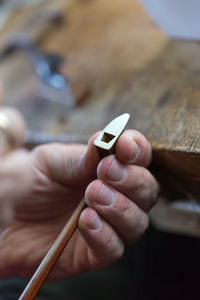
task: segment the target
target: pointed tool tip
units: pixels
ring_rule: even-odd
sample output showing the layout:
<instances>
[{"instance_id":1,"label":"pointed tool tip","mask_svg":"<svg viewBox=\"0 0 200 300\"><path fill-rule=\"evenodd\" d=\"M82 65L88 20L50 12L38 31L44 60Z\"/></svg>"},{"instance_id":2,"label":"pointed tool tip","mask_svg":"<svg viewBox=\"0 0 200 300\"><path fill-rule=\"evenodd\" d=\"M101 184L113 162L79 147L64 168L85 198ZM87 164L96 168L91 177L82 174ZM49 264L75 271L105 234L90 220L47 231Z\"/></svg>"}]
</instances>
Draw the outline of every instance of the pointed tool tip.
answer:
<instances>
[{"instance_id":1,"label":"pointed tool tip","mask_svg":"<svg viewBox=\"0 0 200 300\"><path fill-rule=\"evenodd\" d=\"M118 117L122 117L127 119L127 122L129 120L130 116L130 114L129 113L125 113L121 115Z\"/></svg>"},{"instance_id":2,"label":"pointed tool tip","mask_svg":"<svg viewBox=\"0 0 200 300\"><path fill-rule=\"evenodd\" d=\"M123 131L130 117L130 114L126 113L124 113L111 121L101 132L97 137L94 142L94 144L102 153L102 150L105 154L107 150L107 153L112 153L112 149L114 149L114 146L117 140Z\"/></svg>"}]
</instances>

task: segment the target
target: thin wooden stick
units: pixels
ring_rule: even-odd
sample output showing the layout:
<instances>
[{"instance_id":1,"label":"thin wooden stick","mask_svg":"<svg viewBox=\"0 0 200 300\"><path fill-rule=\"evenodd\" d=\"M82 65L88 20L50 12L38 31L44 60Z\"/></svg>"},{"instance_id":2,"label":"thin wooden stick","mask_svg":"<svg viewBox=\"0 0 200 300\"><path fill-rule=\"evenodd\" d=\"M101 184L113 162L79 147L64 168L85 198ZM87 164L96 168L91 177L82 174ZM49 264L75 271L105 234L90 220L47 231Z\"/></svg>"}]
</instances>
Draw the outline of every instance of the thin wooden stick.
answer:
<instances>
[{"instance_id":1,"label":"thin wooden stick","mask_svg":"<svg viewBox=\"0 0 200 300\"><path fill-rule=\"evenodd\" d=\"M70 239L77 227L80 215L83 210L86 206L85 201L83 198L82 200L77 207L69 220L65 226L46 255L33 276L28 284L25 289L23 293L20 297L19 300L30 300L34 299L38 292L40 288L46 279L52 269L68 243Z\"/></svg>"}]
</instances>

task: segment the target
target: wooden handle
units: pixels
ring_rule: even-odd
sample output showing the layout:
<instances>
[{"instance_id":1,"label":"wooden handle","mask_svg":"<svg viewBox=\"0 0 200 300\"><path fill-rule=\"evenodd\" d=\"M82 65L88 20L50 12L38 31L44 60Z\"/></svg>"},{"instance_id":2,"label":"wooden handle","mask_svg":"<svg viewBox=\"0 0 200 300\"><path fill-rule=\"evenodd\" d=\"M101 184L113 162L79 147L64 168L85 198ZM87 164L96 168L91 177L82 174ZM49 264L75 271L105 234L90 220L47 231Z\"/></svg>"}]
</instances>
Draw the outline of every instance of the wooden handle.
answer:
<instances>
[{"instance_id":1,"label":"wooden handle","mask_svg":"<svg viewBox=\"0 0 200 300\"><path fill-rule=\"evenodd\" d=\"M34 299L38 292L40 288L46 279L52 269L68 243L70 239L77 227L78 221L81 213L86 206L85 201L83 198L82 200L77 207L69 220L65 226L46 255L33 276L28 284L25 289L23 293L20 297L19 300L30 300Z\"/></svg>"}]
</instances>

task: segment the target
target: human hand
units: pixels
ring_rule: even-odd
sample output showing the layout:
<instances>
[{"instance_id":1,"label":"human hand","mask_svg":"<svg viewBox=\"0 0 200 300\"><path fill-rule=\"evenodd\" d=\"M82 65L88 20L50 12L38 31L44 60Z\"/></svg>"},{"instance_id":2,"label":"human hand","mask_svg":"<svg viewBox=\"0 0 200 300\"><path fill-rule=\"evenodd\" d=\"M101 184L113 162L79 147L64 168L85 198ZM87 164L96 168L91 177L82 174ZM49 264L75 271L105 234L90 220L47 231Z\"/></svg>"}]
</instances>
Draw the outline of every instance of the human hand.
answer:
<instances>
[{"instance_id":1,"label":"human hand","mask_svg":"<svg viewBox=\"0 0 200 300\"><path fill-rule=\"evenodd\" d=\"M0 243L0 273L2 277L9 276L17 276L30 277L48 250L81 199L85 194L85 199L88 206L81 214L79 222L79 228L73 236L56 265L51 275L53 279L66 278L84 271L100 268L109 265L122 256L125 243L131 243L135 241L141 236L148 226L148 218L147 213L156 200L159 188L155 179L145 167L151 162L151 148L148 142L138 131L128 130L121 135L116 146L116 154L108 156L100 161L99 154L93 143L96 135L91 138L87 148L83 145L67 145L51 144L37 147L30 155L34 169L34 179L28 195L20 200L13 203L13 221L2 231Z\"/></svg>"}]
</instances>

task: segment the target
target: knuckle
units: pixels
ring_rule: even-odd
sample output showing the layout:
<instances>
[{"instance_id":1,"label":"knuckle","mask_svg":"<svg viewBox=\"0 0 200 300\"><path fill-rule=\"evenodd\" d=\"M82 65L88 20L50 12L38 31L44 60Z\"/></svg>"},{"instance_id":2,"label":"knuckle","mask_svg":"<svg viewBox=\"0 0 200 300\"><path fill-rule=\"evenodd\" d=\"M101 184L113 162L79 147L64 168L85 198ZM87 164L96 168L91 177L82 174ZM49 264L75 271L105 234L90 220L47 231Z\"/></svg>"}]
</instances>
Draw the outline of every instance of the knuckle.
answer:
<instances>
[{"instance_id":1,"label":"knuckle","mask_svg":"<svg viewBox=\"0 0 200 300\"><path fill-rule=\"evenodd\" d=\"M131 192L133 196L136 196L141 193L141 190L143 190L145 186L146 182L146 177L145 175L146 169L142 168L143 167L132 166L131 173L130 171L132 180L133 183L131 187Z\"/></svg>"},{"instance_id":2,"label":"knuckle","mask_svg":"<svg viewBox=\"0 0 200 300\"><path fill-rule=\"evenodd\" d=\"M130 204L129 200L126 201L125 199L121 198L118 197L116 203L115 208L114 206L115 210L115 214L118 218L122 219L120 218L126 218L127 215L129 215L130 209Z\"/></svg>"},{"instance_id":3,"label":"knuckle","mask_svg":"<svg viewBox=\"0 0 200 300\"><path fill-rule=\"evenodd\" d=\"M134 183L132 187L131 188L131 198L134 199L140 199L140 205L144 211L149 211L153 205L155 205L157 201L159 192L159 186L156 180L148 170L142 167L137 167L135 174L133 177L134 179Z\"/></svg>"},{"instance_id":4,"label":"knuckle","mask_svg":"<svg viewBox=\"0 0 200 300\"><path fill-rule=\"evenodd\" d=\"M108 234L104 235L104 236L102 240L102 244L103 248L108 250L109 251L111 249L113 249L113 245L115 244L115 236L112 234Z\"/></svg>"},{"instance_id":5,"label":"knuckle","mask_svg":"<svg viewBox=\"0 0 200 300\"><path fill-rule=\"evenodd\" d=\"M148 215L144 213L140 213L135 219L137 219L137 222L134 223L134 228L131 232L131 234L126 237L126 242L129 244L133 243L139 239L145 232L147 229L149 225L149 220Z\"/></svg>"},{"instance_id":6,"label":"knuckle","mask_svg":"<svg viewBox=\"0 0 200 300\"><path fill-rule=\"evenodd\" d=\"M118 259L123 255L124 251L124 245L122 241L120 239L120 243L117 239L119 238L114 234L115 235L111 234L109 236L105 237L103 242L104 256L107 256L111 263L111 260L114 261Z\"/></svg>"},{"instance_id":7,"label":"knuckle","mask_svg":"<svg viewBox=\"0 0 200 300\"><path fill-rule=\"evenodd\" d=\"M41 146L37 146L33 151L32 149L32 153L31 151L33 157L38 158L39 156L39 158L44 156L45 150L47 146L45 145L39 145Z\"/></svg>"}]
</instances>

